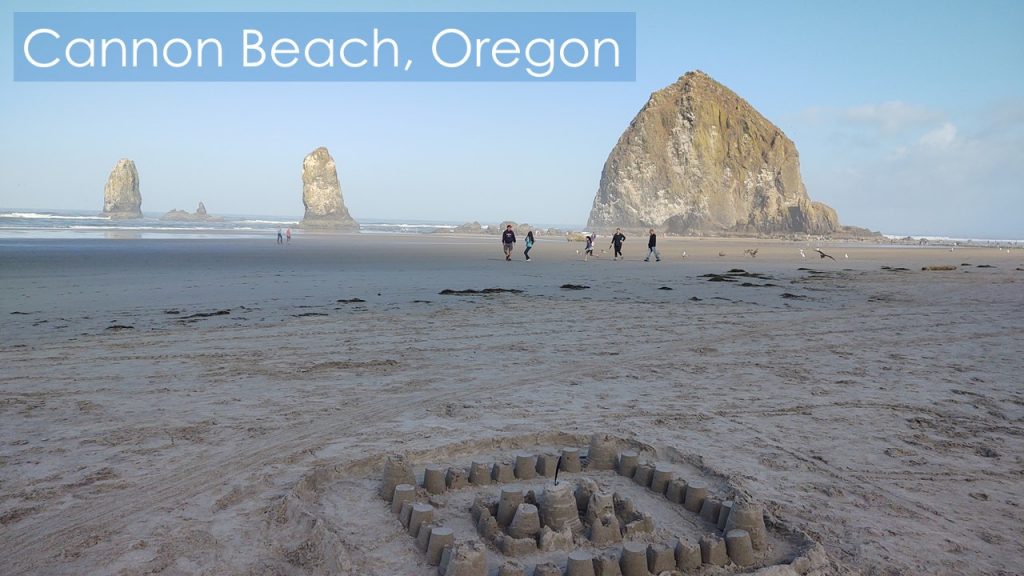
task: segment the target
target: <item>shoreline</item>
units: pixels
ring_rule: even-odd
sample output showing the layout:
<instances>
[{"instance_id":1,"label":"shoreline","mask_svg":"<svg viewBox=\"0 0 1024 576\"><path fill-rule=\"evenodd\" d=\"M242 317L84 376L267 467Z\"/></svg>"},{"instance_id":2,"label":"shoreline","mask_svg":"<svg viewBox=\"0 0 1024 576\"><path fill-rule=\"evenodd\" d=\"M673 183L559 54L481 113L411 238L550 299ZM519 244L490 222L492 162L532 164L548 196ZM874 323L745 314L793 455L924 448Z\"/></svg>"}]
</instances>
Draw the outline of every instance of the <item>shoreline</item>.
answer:
<instances>
[{"instance_id":1,"label":"shoreline","mask_svg":"<svg viewBox=\"0 0 1024 576\"><path fill-rule=\"evenodd\" d=\"M658 232L659 239L701 244L716 243L765 245L778 244L811 247L830 246L834 247L925 248L994 248L1013 251L1024 250L1024 240L970 239L935 237L893 237L833 238L829 237L785 238L766 236L694 236L669 234ZM58 228L0 228L0 241L24 239L38 240L97 239L126 240L191 239L227 238L253 240L276 237L276 229L240 228L227 228L95 227L70 229ZM297 226L291 228L294 237L325 238L359 235L374 237L408 237L412 236L487 239L496 239L499 235L488 233L462 233L443 230L428 232L404 232L387 230L333 231L306 229ZM562 235L552 235L537 231L537 239L546 241L563 240L572 243L582 243L582 235L578 232L567 232ZM646 234L633 234L626 236L633 239L640 237L642 242L646 242ZM598 239L610 238L611 234L602 234Z\"/></svg>"}]
</instances>

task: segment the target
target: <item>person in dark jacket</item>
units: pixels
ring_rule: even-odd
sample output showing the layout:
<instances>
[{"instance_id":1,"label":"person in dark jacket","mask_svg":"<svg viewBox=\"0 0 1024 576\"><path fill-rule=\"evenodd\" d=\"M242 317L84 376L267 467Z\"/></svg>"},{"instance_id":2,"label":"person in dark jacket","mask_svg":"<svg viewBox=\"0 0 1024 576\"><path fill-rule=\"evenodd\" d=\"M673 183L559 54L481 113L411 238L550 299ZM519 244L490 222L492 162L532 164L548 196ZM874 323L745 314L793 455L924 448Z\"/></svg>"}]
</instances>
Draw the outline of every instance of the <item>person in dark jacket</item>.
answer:
<instances>
[{"instance_id":1,"label":"person in dark jacket","mask_svg":"<svg viewBox=\"0 0 1024 576\"><path fill-rule=\"evenodd\" d=\"M622 251L621 253L622 245L627 237L622 233L620 228L617 228L612 238L611 246L614 250L613 260L623 258Z\"/></svg>"},{"instance_id":2,"label":"person in dark jacket","mask_svg":"<svg viewBox=\"0 0 1024 576\"><path fill-rule=\"evenodd\" d=\"M658 262L660 262L660 254L658 251L656 246L657 242L657 237L654 230L650 228L649 233L649 240L648 244L649 252L647 256L643 261L648 262L651 255L653 254Z\"/></svg>"},{"instance_id":3,"label":"person in dark jacket","mask_svg":"<svg viewBox=\"0 0 1024 576\"><path fill-rule=\"evenodd\" d=\"M507 225L505 230L502 234L502 242L506 261L510 261L516 239L516 237L511 224Z\"/></svg>"}]
</instances>

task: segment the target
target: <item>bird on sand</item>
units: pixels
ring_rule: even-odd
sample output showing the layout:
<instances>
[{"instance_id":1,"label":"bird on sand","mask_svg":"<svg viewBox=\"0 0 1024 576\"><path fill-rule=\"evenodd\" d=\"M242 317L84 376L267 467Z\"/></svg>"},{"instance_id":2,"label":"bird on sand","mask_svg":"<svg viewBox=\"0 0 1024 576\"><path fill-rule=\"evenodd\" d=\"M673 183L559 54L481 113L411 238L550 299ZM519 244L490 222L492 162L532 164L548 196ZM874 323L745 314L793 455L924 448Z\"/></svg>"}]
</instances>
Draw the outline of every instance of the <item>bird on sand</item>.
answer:
<instances>
[{"instance_id":1,"label":"bird on sand","mask_svg":"<svg viewBox=\"0 0 1024 576\"><path fill-rule=\"evenodd\" d=\"M803 249L799 249L800 254L802 258L806 258L806 256Z\"/></svg>"}]
</instances>

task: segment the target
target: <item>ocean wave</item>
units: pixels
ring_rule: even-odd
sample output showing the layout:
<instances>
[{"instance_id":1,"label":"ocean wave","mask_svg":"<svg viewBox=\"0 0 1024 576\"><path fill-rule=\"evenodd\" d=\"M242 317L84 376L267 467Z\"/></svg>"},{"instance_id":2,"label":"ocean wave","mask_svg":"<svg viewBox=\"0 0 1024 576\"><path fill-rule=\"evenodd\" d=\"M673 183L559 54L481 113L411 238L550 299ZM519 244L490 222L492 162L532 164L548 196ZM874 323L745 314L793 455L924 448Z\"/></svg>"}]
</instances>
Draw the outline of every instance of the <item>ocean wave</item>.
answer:
<instances>
[{"instance_id":1,"label":"ocean wave","mask_svg":"<svg viewBox=\"0 0 1024 576\"><path fill-rule=\"evenodd\" d=\"M363 227L397 228L405 229L420 228L447 229L454 229L458 227L457 225L439 224L417 224L395 223L361 223L360 226Z\"/></svg>"},{"instance_id":2,"label":"ocean wave","mask_svg":"<svg viewBox=\"0 0 1024 576\"><path fill-rule=\"evenodd\" d=\"M240 220L236 222L243 224L268 224L286 226L296 226L297 222L294 220L283 221L263 220Z\"/></svg>"},{"instance_id":3,"label":"ocean wave","mask_svg":"<svg viewBox=\"0 0 1024 576\"><path fill-rule=\"evenodd\" d=\"M924 240L929 242L946 243L990 243L1009 244L1024 243L1023 239L1005 239L983 238L970 238L956 237L917 235L906 235L884 234L887 239L894 240L902 240L908 238L915 240Z\"/></svg>"},{"instance_id":4,"label":"ocean wave","mask_svg":"<svg viewBox=\"0 0 1024 576\"><path fill-rule=\"evenodd\" d=\"M10 212L6 213L0 213L0 218L40 219L71 220L98 220L109 221L111 218L104 216L70 216L44 213L26 212Z\"/></svg>"}]
</instances>

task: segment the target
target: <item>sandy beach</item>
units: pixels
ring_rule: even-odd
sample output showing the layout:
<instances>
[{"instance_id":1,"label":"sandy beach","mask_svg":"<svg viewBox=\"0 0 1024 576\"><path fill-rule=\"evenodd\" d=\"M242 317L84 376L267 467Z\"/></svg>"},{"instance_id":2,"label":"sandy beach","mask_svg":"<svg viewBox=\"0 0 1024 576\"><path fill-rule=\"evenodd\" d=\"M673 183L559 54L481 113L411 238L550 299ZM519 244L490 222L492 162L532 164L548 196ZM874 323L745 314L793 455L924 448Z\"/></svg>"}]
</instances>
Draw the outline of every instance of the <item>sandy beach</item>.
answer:
<instances>
[{"instance_id":1,"label":"sandy beach","mask_svg":"<svg viewBox=\"0 0 1024 576\"><path fill-rule=\"evenodd\" d=\"M505 262L496 237L300 234L285 247L268 239L0 240L0 359L0 573L11 576L72 574L437 575L377 493L386 456L402 453L420 475L427 464L460 465L585 444L592 434L605 434L684 475L706 479L716 497L745 496L762 504L775 544L760 568L764 574L1020 574L1024 561L1022 491L1024 484L1024 250L892 246L856 243L819 245L838 260L818 259L814 244L774 241L661 238L662 263L644 262L646 238L628 238L625 261L611 261L606 238L598 239L598 258L582 262L579 243L542 238L527 261ZM452 496L434 502L456 529L467 506ZM643 500L661 530L673 535L673 518L658 501ZM494 287L522 292L446 295L439 292ZM809 568L790 564L807 550L824 552ZM746 569L703 567L701 574L743 574ZM610 474L601 481L625 490L628 484ZM683 533L701 524L680 520Z\"/></svg>"}]
</instances>

